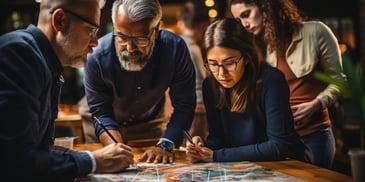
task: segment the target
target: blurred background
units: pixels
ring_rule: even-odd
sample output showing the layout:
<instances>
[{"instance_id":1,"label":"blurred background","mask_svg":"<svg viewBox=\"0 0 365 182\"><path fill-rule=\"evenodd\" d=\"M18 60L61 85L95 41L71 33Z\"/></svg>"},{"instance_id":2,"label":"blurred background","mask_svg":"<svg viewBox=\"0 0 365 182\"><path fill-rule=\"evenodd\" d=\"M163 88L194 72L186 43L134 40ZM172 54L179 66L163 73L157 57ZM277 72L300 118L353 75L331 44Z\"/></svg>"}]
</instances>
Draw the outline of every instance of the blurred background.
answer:
<instances>
[{"instance_id":1,"label":"blurred background","mask_svg":"<svg viewBox=\"0 0 365 182\"><path fill-rule=\"evenodd\" d=\"M360 32L365 32L365 0L351 0L347 1L333 0L293 0L308 18L313 19L320 19L330 26L338 37L340 43L346 44L353 52L355 59L359 59L361 42L365 44L365 38L361 38ZM31 23L36 24L39 8L39 0L0 0L0 16L2 17L0 20L0 35L15 29L24 28ZM162 27L178 32L179 31L176 22L177 15L180 5L186 0L160 0L163 8L163 12ZM213 19L225 16L230 16L230 12L226 8L227 0L199 0L205 2L206 6L210 9L209 16ZM112 30L111 20L110 16L111 6L114 0L107 0L106 5L102 11L101 28L98 35L101 36Z\"/></svg>"},{"instance_id":2,"label":"blurred background","mask_svg":"<svg viewBox=\"0 0 365 182\"><path fill-rule=\"evenodd\" d=\"M353 62L365 61L365 0L351 0L347 1L333 0L293 0L309 20L321 20L329 26L338 38L342 52L350 56ZM0 35L16 29L26 28L30 24L37 24L39 8L39 0L0 0ZM351 143L358 144L358 130L355 128L348 131L343 123L345 115L343 105L339 104L335 105L332 114L332 119L335 131L338 150L337 150L335 162L333 169L342 173L350 174L349 160L346 152L348 147L354 147ZM82 75L82 69L64 68L65 84L62 89L60 104L68 106L75 106L84 95ZM180 29L177 22L177 14L181 6L186 0L160 0L163 10L163 16L161 24L162 28L168 29L176 33L180 34ZM227 0L196 0L199 1L204 1L205 5L209 8L209 16L212 21L218 18L226 16L231 16L229 10L227 10ZM107 0L106 6L102 9L101 26L98 35L100 37L107 33L112 31L111 14L111 7L114 0ZM350 141L344 149L344 142L346 146L346 139ZM344 138L343 134L347 132L348 137Z\"/></svg>"}]
</instances>

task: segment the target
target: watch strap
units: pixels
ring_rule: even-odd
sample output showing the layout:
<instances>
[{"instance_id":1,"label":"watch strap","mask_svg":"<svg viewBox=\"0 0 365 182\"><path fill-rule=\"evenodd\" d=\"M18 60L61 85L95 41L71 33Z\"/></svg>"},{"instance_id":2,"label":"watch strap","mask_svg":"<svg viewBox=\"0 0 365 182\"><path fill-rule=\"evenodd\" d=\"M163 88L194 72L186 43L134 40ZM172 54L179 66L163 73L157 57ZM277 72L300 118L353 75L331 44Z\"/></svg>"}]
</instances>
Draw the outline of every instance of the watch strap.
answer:
<instances>
[{"instance_id":1,"label":"watch strap","mask_svg":"<svg viewBox=\"0 0 365 182\"><path fill-rule=\"evenodd\" d=\"M164 139L162 137L156 145L158 147L159 147L164 150L169 152L173 152L172 151L174 147L174 143L167 139Z\"/></svg>"}]
</instances>

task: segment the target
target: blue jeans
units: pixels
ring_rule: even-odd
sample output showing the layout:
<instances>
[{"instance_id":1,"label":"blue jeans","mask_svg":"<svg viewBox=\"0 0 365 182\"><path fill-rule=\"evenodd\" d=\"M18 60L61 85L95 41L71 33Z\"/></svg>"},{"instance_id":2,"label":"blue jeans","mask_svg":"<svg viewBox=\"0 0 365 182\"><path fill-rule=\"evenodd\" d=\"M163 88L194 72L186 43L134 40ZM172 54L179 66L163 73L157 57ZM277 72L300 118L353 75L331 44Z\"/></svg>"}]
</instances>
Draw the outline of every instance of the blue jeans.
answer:
<instances>
[{"instance_id":1,"label":"blue jeans","mask_svg":"<svg viewBox=\"0 0 365 182\"><path fill-rule=\"evenodd\" d=\"M330 169L332 165L334 159L335 151L335 140L332 129L331 127L327 127L319 130L309 135L303 136L302 138L304 142L311 150L313 154L314 161L314 165L325 168Z\"/></svg>"}]
</instances>

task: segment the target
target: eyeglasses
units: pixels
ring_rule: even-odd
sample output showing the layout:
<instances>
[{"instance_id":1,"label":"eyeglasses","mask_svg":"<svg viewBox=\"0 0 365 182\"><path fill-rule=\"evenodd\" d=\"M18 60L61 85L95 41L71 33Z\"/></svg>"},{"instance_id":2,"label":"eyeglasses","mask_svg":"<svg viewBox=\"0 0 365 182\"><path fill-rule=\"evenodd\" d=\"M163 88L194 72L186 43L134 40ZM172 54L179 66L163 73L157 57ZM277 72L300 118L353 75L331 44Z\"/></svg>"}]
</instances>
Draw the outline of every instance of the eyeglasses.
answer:
<instances>
[{"instance_id":1,"label":"eyeglasses","mask_svg":"<svg viewBox=\"0 0 365 182\"><path fill-rule=\"evenodd\" d=\"M240 61L242 58L242 56L240 56L236 61L230 62L232 61L226 62L222 63L224 64L210 63L206 63L205 66L213 73L217 73L219 72L219 68L222 67L225 71L230 72L232 72L236 70L237 65Z\"/></svg>"},{"instance_id":2,"label":"eyeglasses","mask_svg":"<svg viewBox=\"0 0 365 182\"><path fill-rule=\"evenodd\" d=\"M97 28L90 29L89 36L92 37L97 37L97 34L100 26L93 22L81 16L76 13L75 13L72 11L65 9L63 9L63 11L72 15L82 21L88 23L88 24L94 26L92 27L96 27ZM53 10L49 13L53 14L54 10Z\"/></svg>"},{"instance_id":3,"label":"eyeglasses","mask_svg":"<svg viewBox=\"0 0 365 182\"><path fill-rule=\"evenodd\" d=\"M122 46L127 46L130 39L133 43L135 45L138 47L146 47L150 42L150 40L152 36L155 31L156 28L153 28L153 31L149 34L151 35L146 36L142 36L134 37L124 35L120 33L115 33L114 36L116 39L118 44Z\"/></svg>"}]
</instances>

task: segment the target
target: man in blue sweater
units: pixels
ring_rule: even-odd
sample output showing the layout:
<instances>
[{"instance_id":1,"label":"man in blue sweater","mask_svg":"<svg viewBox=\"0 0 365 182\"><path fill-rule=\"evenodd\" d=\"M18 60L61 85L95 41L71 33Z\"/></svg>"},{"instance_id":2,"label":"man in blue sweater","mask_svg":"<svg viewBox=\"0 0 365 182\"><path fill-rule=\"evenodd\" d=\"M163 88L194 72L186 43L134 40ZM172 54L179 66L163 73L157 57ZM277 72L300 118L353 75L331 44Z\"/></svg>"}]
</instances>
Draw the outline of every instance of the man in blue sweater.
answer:
<instances>
[{"instance_id":1,"label":"man in blue sweater","mask_svg":"<svg viewBox=\"0 0 365 182\"><path fill-rule=\"evenodd\" d=\"M131 140L150 139L159 139L155 148L147 151L141 156L140 161L153 162L173 162L172 148L180 146L182 139L182 131L190 128L196 103L195 84L195 74L194 67L184 40L175 34L159 28L162 10L158 0L115 0L112 9L112 19L114 26L114 31L99 39L99 46L88 58L85 68L85 91L91 114L98 118L118 141L126 143ZM170 97L174 110L168 123L164 115L165 93L169 89ZM94 122L96 134L102 144L106 145L114 142L101 127Z\"/></svg>"},{"instance_id":2,"label":"man in blue sweater","mask_svg":"<svg viewBox=\"0 0 365 182\"><path fill-rule=\"evenodd\" d=\"M0 140L0 159L2 167L0 174L3 179L11 179L17 181L74 181L74 177L86 175L93 172L116 172L124 169L134 162L131 148L121 143L108 145L104 148L91 152L81 152L69 150L65 148L53 146L54 121L57 116L60 90L64 81L62 74L62 68L67 66L76 67L82 66L86 60L86 56L98 43L96 35L100 24L100 10L105 2L98 0L41 0L38 26L30 25L25 29L12 32L1 36L0 41Z\"/></svg>"}]
</instances>

